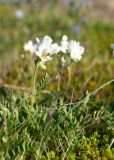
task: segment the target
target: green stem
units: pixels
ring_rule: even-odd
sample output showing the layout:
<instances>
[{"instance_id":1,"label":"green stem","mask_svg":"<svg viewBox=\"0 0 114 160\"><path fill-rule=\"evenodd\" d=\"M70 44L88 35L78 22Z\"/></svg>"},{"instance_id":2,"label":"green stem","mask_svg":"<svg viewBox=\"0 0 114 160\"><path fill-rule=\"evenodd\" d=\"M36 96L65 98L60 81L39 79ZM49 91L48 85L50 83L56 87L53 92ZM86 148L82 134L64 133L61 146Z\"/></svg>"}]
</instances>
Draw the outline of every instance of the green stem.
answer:
<instances>
[{"instance_id":1,"label":"green stem","mask_svg":"<svg viewBox=\"0 0 114 160\"><path fill-rule=\"evenodd\" d=\"M59 56L58 59L58 75L57 76L58 80L58 84L57 89L59 93L60 91L61 86L60 88L61 85L61 73L60 75L61 71L61 56Z\"/></svg>"},{"instance_id":2,"label":"green stem","mask_svg":"<svg viewBox=\"0 0 114 160\"><path fill-rule=\"evenodd\" d=\"M36 84L37 72L39 66L38 62L35 67L35 69L33 79L33 96L35 96L36 90Z\"/></svg>"},{"instance_id":3,"label":"green stem","mask_svg":"<svg viewBox=\"0 0 114 160\"><path fill-rule=\"evenodd\" d=\"M60 72L58 72L58 77L57 75L58 79L58 92L60 92L60 87L61 81Z\"/></svg>"},{"instance_id":4,"label":"green stem","mask_svg":"<svg viewBox=\"0 0 114 160\"><path fill-rule=\"evenodd\" d=\"M67 87L69 88L70 87L71 79L71 66L68 66L68 83Z\"/></svg>"},{"instance_id":5,"label":"green stem","mask_svg":"<svg viewBox=\"0 0 114 160\"><path fill-rule=\"evenodd\" d=\"M36 85L37 71L39 66L38 62L35 67L33 78L33 86L32 99L32 103L29 110L29 119L31 115L31 113L32 113L35 100L36 90Z\"/></svg>"},{"instance_id":6,"label":"green stem","mask_svg":"<svg viewBox=\"0 0 114 160\"><path fill-rule=\"evenodd\" d=\"M71 63L68 67L68 81L66 90L65 90L64 94L65 96L70 86L71 82L71 67L72 69Z\"/></svg>"}]
</instances>

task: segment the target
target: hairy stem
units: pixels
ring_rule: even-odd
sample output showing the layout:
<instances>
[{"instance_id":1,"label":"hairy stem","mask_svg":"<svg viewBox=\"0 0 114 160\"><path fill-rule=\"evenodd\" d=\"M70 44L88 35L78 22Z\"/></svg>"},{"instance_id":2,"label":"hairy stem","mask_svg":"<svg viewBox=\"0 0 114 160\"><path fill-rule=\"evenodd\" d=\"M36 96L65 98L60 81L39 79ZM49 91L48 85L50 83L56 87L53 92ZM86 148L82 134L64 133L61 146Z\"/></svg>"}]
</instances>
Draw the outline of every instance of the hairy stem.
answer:
<instances>
[{"instance_id":1,"label":"hairy stem","mask_svg":"<svg viewBox=\"0 0 114 160\"><path fill-rule=\"evenodd\" d=\"M69 88L70 87L71 79L71 66L68 66L68 83L67 87Z\"/></svg>"},{"instance_id":2,"label":"hairy stem","mask_svg":"<svg viewBox=\"0 0 114 160\"><path fill-rule=\"evenodd\" d=\"M58 79L58 86L57 89L58 87L58 92L60 92L60 87L61 81L60 72L58 72L58 77L57 75Z\"/></svg>"},{"instance_id":3,"label":"hairy stem","mask_svg":"<svg viewBox=\"0 0 114 160\"><path fill-rule=\"evenodd\" d=\"M37 72L39 64L37 63L35 67L33 79L33 96L35 96L36 90L36 84Z\"/></svg>"}]
</instances>

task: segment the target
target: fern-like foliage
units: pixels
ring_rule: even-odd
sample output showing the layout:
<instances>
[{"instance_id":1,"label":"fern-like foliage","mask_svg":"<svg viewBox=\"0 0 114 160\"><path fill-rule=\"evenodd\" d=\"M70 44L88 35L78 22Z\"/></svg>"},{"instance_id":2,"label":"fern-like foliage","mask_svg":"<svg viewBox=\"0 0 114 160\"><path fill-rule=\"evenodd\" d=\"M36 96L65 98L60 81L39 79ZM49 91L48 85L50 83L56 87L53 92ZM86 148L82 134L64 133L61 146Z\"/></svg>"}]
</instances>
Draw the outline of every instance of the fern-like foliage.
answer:
<instances>
[{"instance_id":1,"label":"fern-like foliage","mask_svg":"<svg viewBox=\"0 0 114 160\"><path fill-rule=\"evenodd\" d=\"M46 86L48 81L49 76L46 72L45 76L43 76L43 77L38 84L37 89L37 95L38 95L44 90Z\"/></svg>"}]
</instances>

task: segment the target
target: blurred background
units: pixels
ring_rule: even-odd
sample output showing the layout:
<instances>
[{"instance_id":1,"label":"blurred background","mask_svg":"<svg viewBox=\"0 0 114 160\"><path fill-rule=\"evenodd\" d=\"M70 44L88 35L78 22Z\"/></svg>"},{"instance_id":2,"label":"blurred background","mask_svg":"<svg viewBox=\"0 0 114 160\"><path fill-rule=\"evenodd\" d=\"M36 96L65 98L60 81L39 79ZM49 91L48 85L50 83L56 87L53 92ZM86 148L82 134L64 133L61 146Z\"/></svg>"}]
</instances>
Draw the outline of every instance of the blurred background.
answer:
<instances>
[{"instance_id":1,"label":"blurred background","mask_svg":"<svg viewBox=\"0 0 114 160\"><path fill-rule=\"evenodd\" d=\"M86 87L91 90L102 84L108 80L112 79L114 75L114 66L112 50L110 46L114 41L114 13L113 15L114 7L114 0L50 0L0 0L0 84L7 84L24 86L29 87L32 85L32 75L33 71L32 68L31 55L25 52L23 48L25 42L32 39L35 43L35 37L42 37L48 35L52 37L55 41L59 42L63 34L68 35L69 39L76 39L77 41L81 41L81 43L85 48L85 53L82 61L78 63L74 64L73 71L73 75L72 84L77 92L82 92L82 88ZM56 63L50 68L51 64L49 64L49 72L53 80L53 73L54 69L56 75ZM65 71L63 71L63 81L67 78ZM41 75L42 77L42 72L39 72L39 79ZM49 87L53 89L53 84ZM104 95L99 95L100 99ZM109 94L109 91L107 90L106 94Z\"/></svg>"}]
</instances>

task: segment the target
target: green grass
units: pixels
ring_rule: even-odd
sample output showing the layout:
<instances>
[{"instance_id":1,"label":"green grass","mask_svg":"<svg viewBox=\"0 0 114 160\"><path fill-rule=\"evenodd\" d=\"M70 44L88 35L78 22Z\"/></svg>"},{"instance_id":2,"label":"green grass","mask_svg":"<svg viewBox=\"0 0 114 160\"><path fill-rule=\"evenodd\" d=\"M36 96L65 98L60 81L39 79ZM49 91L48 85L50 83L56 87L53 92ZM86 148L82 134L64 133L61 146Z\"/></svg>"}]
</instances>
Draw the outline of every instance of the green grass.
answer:
<instances>
[{"instance_id":1,"label":"green grass","mask_svg":"<svg viewBox=\"0 0 114 160\"><path fill-rule=\"evenodd\" d=\"M37 92L40 93L40 98L38 94L36 98L34 105L32 102L32 95L29 93L32 91L19 92L12 90L12 92L2 87L0 89L1 98L0 99L0 136L1 146L0 155L2 159L65 159L63 158L72 159L99 159L97 158L105 159L109 159L113 160L114 149L113 148L113 134L114 116L113 103L103 104L103 101L97 101L96 96L100 90L107 89L103 87L113 86L113 81L111 81L101 86L101 87L90 93L87 92L75 102L70 101L70 103L66 102L63 96L57 96L57 91L51 93L43 92L45 87L46 80L43 78L39 85Z\"/></svg>"},{"instance_id":2,"label":"green grass","mask_svg":"<svg viewBox=\"0 0 114 160\"><path fill-rule=\"evenodd\" d=\"M81 13L74 15L70 14L67 10L62 11L58 6L54 6L50 11L50 6L42 8L32 8L28 5L22 5L19 7L25 10L25 16L21 21L15 17L15 11L18 6L12 5L4 5L0 4L0 56L0 154L1 160L8 160L12 159L19 160L35 160L39 159L44 160L50 159L57 160L61 159L66 160L66 159L71 160L77 159L82 160L95 160L99 159L104 160L114 160L114 146L113 141L114 137L114 133L113 129L114 125L114 102L113 97L114 83L111 83L105 87L101 85L113 79L114 75L114 61L110 44L114 43L113 32L114 25L112 22L108 23L100 21L94 21L88 18L88 23L84 24L80 22L80 18L84 15ZM24 43L30 39L35 40L35 36L42 37L47 34L53 37L55 41L60 41L62 35L67 34L69 38L79 40L85 47L85 53L81 62L73 63L72 72L71 84L66 94L65 93L68 77L67 69L63 68L61 72L61 90L59 94L57 91L57 60L55 57L54 61L47 64L47 69L49 76L47 79L44 78L45 72L40 69L38 70L37 81L39 81L37 89L38 94L33 105L33 95L31 94L33 85L34 58L23 50ZM72 25L77 24L81 27L81 34L77 35L72 32ZM95 89L101 87L104 87L100 90L93 96ZM23 59L20 54L25 54Z\"/></svg>"},{"instance_id":3,"label":"green grass","mask_svg":"<svg viewBox=\"0 0 114 160\"><path fill-rule=\"evenodd\" d=\"M32 107L32 103L31 96L27 93L19 93L10 92L4 88L0 88L1 93L0 112L0 137L1 147L0 154L1 158L6 159L64 159L65 157L68 159L94 159L98 158L113 159L114 150L111 143L113 141L113 137L114 133L112 128L114 120L114 113L111 104L107 106L103 106L103 104L97 102L93 96L97 93L99 89L91 93L87 93L84 95L76 102L65 103L62 98L62 97L58 99L52 92L52 95L45 95L46 100L43 100L38 97Z\"/></svg>"}]
</instances>

